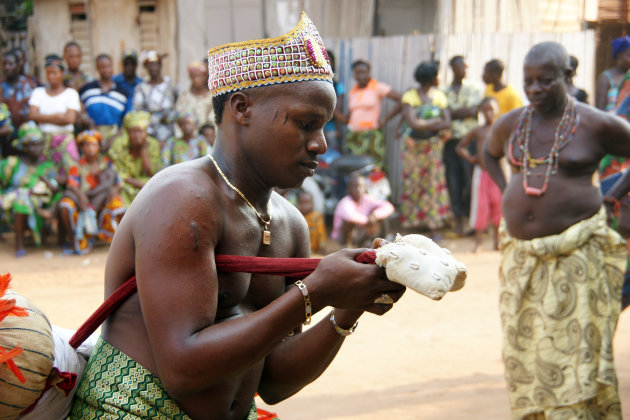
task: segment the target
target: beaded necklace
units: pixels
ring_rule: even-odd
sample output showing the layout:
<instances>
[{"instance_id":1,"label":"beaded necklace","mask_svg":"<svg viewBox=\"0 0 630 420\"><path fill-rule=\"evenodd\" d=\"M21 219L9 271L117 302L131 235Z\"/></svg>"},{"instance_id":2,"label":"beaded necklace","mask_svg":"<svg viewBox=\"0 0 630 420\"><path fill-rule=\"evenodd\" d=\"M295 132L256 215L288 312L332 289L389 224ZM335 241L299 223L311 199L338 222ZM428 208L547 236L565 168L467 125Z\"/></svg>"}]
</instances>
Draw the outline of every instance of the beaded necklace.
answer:
<instances>
[{"instance_id":1,"label":"beaded necklace","mask_svg":"<svg viewBox=\"0 0 630 420\"><path fill-rule=\"evenodd\" d=\"M531 124L534 111L533 106L529 105L524 111L513 134L510 139L508 149L508 156L512 165L520 167L523 175L523 187L527 195L539 197L547 191L548 185L551 175L556 174L558 167L559 153L573 138L579 123L574 99L567 96L567 102L564 108L561 119L555 131L554 141L550 151L545 157L533 158L530 153L529 148L531 136ZM547 168L545 173L542 187L538 188L529 186L528 181L528 177L532 174L530 169L535 169L537 166L547 164ZM514 155L514 151L515 143L521 151L523 157L517 160Z\"/></svg>"}]
</instances>

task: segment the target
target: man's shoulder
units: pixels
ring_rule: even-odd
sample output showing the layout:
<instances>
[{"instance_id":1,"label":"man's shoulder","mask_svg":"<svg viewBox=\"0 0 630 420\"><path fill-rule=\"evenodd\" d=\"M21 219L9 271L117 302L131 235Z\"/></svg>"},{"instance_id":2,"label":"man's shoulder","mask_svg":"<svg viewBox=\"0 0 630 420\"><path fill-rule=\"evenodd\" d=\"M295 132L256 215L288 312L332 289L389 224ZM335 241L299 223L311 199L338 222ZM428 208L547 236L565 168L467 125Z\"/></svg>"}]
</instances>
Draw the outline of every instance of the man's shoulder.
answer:
<instances>
[{"instance_id":1,"label":"man's shoulder","mask_svg":"<svg viewBox=\"0 0 630 420\"><path fill-rule=\"evenodd\" d=\"M206 205L214 205L218 206L219 189L212 179L208 171L208 166L198 159L167 167L161 170L152 177L143 189L147 188L144 196L144 202L153 202L156 200L163 202L163 198L168 202L170 207L189 207L193 201L198 202L192 198L205 198Z\"/></svg>"},{"instance_id":2,"label":"man's shoulder","mask_svg":"<svg viewBox=\"0 0 630 420\"><path fill-rule=\"evenodd\" d=\"M494 127L505 129L510 129L510 133L515 127L517 122L520 118L526 108L524 105L523 107L519 107L511 110L504 114L498 117L493 126Z\"/></svg>"},{"instance_id":3,"label":"man's shoulder","mask_svg":"<svg viewBox=\"0 0 630 420\"><path fill-rule=\"evenodd\" d=\"M82 100L85 100L87 96L97 96L102 94L102 90L98 82L99 81L93 81L85 84L78 89L78 93Z\"/></svg>"}]
</instances>

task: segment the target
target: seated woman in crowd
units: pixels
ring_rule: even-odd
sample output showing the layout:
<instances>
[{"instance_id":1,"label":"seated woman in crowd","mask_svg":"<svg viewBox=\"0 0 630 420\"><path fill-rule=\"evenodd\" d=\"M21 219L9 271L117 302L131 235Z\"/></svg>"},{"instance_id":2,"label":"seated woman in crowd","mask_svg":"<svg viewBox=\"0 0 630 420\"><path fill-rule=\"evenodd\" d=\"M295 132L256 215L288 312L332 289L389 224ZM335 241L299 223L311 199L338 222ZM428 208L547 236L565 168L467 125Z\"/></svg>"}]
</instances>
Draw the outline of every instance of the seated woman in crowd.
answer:
<instances>
[{"instance_id":1,"label":"seated woman in crowd","mask_svg":"<svg viewBox=\"0 0 630 420\"><path fill-rule=\"evenodd\" d=\"M66 253L81 255L87 254L91 250L94 237L107 242L111 242L117 227L126 209L120 196L120 180L110 159L100 154L100 144L103 138L100 132L90 130L79 133L77 140L83 156L78 163L70 168L66 191L59 204L61 220L73 246L64 249Z\"/></svg>"},{"instance_id":2,"label":"seated woman in crowd","mask_svg":"<svg viewBox=\"0 0 630 420\"><path fill-rule=\"evenodd\" d=\"M54 162L60 174L67 174L67 169L78 160L78 150L74 138L74 124L81 108L79 96L76 90L65 87L63 83L64 71L63 59L55 55L47 55L45 63L46 78L48 83L47 87L39 87L34 89L29 101L29 119L37 123L44 134L45 146L44 155Z\"/></svg>"},{"instance_id":3,"label":"seated woman in crowd","mask_svg":"<svg viewBox=\"0 0 630 420\"><path fill-rule=\"evenodd\" d=\"M342 245L357 246L370 246L373 239L387 232L382 232L382 221L394 214L394 207L389 201L376 198L368 194L365 177L358 175L353 175L348 184L348 194L339 201L334 213L331 237Z\"/></svg>"},{"instance_id":4,"label":"seated woman in crowd","mask_svg":"<svg viewBox=\"0 0 630 420\"><path fill-rule=\"evenodd\" d=\"M126 114L123 120L123 134L114 140L108 153L113 162L122 182L121 187L121 195L127 209L140 190L152 176L162 168L159 142L147 134L147 129L150 119L150 113L143 111L133 111Z\"/></svg>"},{"instance_id":5,"label":"seated woman in crowd","mask_svg":"<svg viewBox=\"0 0 630 420\"><path fill-rule=\"evenodd\" d=\"M44 221L53 215L52 209L55 201L53 195L57 192L58 186L54 164L44 157L44 141L43 134L33 122L21 124L18 134L18 138L15 147L21 152L20 156L10 156L0 161L0 170L1 204L9 223L13 225L15 236L15 257L22 257L26 255L24 244L24 238L27 228L31 230L34 243L38 246L41 244Z\"/></svg>"},{"instance_id":6,"label":"seated woman in crowd","mask_svg":"<svg viewBox=\"0 0 630 420\"><path fill-rule=\"evenodd\" d=\"M196 134L197 121L194 113L190 112L177 113L176 120L182 134L180 138L170 138L162 151L162 160L164 165L168 166L187 161L192 160L205 155L209 152L206 140L200 135Z\"/></svg>"}]
</instances>

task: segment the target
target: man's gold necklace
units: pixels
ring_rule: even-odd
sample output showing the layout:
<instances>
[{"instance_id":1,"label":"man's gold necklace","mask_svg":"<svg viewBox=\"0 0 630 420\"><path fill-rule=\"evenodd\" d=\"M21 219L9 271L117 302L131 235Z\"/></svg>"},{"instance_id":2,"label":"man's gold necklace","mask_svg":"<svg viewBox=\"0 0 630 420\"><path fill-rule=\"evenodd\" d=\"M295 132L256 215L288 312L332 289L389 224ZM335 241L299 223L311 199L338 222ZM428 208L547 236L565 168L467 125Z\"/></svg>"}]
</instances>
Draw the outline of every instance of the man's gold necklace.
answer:
<instances>
[{"instance_id":1,"label":"man's gold necklace","mask_svg":"<svg viewBox=\"0 0 630 420\"><path fill-rule=\"evenodd\" d=\"M269 215L269 220L265 220L257 210L240 190L231 183L221 169L214 158L209 153L208 156L212 161L215 167L228 186L236 192L253 210L263 224L264 224L262 241L263 245L270 245L271 239L271 233L269 229L269 224L271 223L272 217L270 206L270 201L268 201L267 206L267 211Z\"/></svg>"}]
</instances>

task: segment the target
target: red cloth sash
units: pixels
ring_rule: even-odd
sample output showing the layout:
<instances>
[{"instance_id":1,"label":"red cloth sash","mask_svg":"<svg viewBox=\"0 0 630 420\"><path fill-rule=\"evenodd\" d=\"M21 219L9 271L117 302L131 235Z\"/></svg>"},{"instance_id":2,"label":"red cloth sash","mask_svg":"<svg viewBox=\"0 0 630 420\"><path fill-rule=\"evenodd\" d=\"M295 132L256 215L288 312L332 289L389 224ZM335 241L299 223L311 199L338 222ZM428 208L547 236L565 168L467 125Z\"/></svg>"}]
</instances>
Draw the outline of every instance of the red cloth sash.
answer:
<instances>
[{"instance_id":1,"label":"red cloth sash","mask_svg":"<svg viewBox=\"0 0 630 420\"><path fill-rule=\"evenodd\" d=\"M304 278L313 272L321 260L320 258L278 258L225 255L215 255L215 261L217 272L242 272L256 274L264 274L300 278ZM76 349L130 296L137 291L136 277L134 275L122 285L111 295L102 304L83 324L76 332L69 342L72 347ZM371 264L375 262L376 254L375 250L368 250L358 256L355 261L366 264Z\"/></svg>"}]
</instances>

